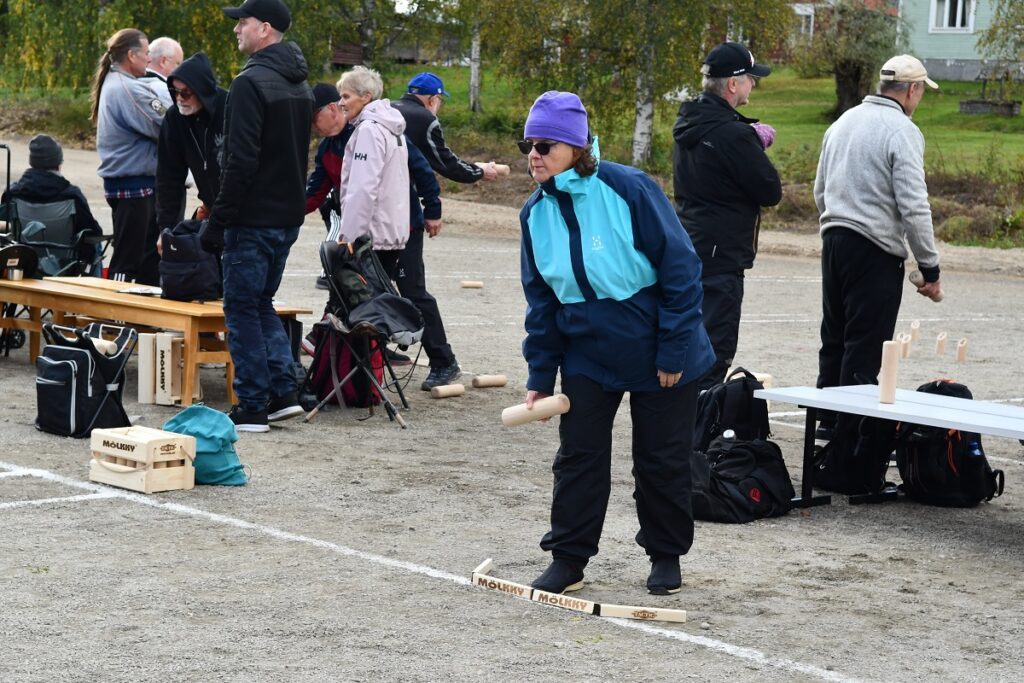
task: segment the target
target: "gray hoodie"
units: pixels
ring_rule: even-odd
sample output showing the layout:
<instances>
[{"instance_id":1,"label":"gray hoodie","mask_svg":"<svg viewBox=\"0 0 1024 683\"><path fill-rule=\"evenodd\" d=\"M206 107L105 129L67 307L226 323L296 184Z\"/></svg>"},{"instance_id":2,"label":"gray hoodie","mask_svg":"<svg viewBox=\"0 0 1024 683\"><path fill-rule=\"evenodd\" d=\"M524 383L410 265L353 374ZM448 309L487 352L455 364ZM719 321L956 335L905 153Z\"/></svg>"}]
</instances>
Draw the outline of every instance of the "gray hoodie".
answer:
<instances>
[{"instance_id":1,"label":"gray hoodie","mask_svg":"<svg viewBox=\"0 0 1024 683\"><path fill-rule=\"evenodd\" d=\"M340 184L341 224L341 240L352 242L361 235L369 233L375 250L402 250L408 240L410 229L410 204L407 142L404 137L405 120L386 98L369 102L352 122L355 128L345 148Z\"/></svg>"},{"instance_id":2,"label":"gray hoodie","mask_svg":"<svg viewBox=\"0 0 1024 683\"><path fill-rule=\"evenodd\" d=\"M844 227L864 236L886 252L905 259L908 255L907 242L919 266L929 268L939 265L939 255L936 249L924 170L924 139L919 129L905 113L899 103L887 97L868 95L861 104L845 112L825 133L814 185L815 202L820 213L821 234L834 227Z\"/></svg>"},{"instance_id":3,"label":"gray hoodie","mask_svg":"<svg viewBox=\"0 0 1024 683\"><path fill-rule=\"evenodd\" d=\"M112 69L105 77L100 94L97 121L97 149L100 159L98 175L103 178L118 178L134 176L155 176L157 165L157 144L161 125L166 109L160 98L141 80L117 70Z\"/></svg>"}]
</instances>

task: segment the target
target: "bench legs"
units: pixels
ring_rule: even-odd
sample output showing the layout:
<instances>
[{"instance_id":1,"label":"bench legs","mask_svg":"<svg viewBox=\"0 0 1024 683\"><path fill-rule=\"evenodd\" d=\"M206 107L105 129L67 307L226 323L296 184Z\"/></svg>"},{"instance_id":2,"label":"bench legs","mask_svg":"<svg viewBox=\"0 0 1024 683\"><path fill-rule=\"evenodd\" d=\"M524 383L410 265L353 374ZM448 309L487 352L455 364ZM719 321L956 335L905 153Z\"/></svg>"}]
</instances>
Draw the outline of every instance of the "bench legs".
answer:
<instances>
[{"instance_id":1,"label":"bench legs","mask_svg":"<svg viewBox=\"0 0 1024 683\"><path fill-rule=\"evenodd\" d=\"M812 488L814 463L815 433L817 409L812 407L806 407L806 416L801 490L800 495L792 500L795 507L804 508L831 504L831 495L814 496Z\"/></svg>"}]
</instances>

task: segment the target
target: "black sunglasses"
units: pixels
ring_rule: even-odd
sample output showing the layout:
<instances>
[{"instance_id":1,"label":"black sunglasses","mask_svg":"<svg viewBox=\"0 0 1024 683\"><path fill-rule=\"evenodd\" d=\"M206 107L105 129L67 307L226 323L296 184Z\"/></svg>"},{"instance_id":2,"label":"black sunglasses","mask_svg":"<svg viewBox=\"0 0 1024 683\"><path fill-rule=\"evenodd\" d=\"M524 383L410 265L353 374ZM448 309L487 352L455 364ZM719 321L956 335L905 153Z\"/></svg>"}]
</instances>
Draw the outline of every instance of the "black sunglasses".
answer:
<instances>
[{"instance_id":1,"label":"black sunglasses","mask_svg":"<svg viewBox=\"0 0 1024 683\"><path fill-rule=\"evenodd\" d=\"M168 88L174 97L179 97L183 100L188 100L192 99L196 95L193 91L186 89L182 89L172 87Z\"/></svg>"},{"instance_id":2,"label":"black sunglasses","mask_svg":"<svg viewBox=\"0 0 1024 683\"><path fill-rule=\"evenodd\" d=\"M523 154L528 154L535 148L539 155L544 156L548 154L551 151L552 147L560 143L556 141L552 142L545 141L533 143L527 140L517 141L517 146Z\"/></svg>"}]
</instances>

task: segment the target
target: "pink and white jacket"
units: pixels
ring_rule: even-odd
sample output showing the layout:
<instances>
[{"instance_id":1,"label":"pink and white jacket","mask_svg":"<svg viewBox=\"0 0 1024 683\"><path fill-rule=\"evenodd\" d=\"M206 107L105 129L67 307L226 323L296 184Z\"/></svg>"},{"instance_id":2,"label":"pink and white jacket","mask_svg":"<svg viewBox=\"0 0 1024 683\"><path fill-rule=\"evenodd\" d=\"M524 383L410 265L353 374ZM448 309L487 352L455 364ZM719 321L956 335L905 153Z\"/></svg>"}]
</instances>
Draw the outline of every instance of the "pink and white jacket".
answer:
<instances>
[{"instance_id":1,"label":"pink and white jacket","mask_svg":"<svg viewBox=\"0 0 1024 683\"><path fill-rule=\"evenodd\" d=\"M345 148L340 183L341 229L339 239L350 242L364 234L370 234L374 250L402 250L408 240L410 231L409 183L407 142L404 136L405 122L401 114L391 106L388 99L380 99L369 102L352 122L355 128Z\"/></svg>"}]
</instances>

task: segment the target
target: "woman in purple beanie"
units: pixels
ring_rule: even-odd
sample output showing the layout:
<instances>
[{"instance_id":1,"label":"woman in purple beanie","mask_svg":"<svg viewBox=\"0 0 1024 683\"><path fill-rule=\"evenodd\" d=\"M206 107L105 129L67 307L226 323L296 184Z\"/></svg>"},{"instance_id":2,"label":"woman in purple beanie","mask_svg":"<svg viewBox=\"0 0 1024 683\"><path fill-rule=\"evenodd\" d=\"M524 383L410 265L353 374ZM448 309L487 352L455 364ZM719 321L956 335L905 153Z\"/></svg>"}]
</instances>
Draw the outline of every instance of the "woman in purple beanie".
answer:
<instances>
[{"instance_id":1,"label":"woman in purple beanie","mask_svg":"<svg viewBox=\"0 0 1024 683\"><path fill-rule=\"evenodd\" d=\"M651 178L635 168L600 160L597 139L590 136L587 113L577 94L551 91L539 96L530 110L520 148L529 158L530 173L539 186L521 210L521 272L527 307L523 353L529 367L526 405L554 393L556 376L561 373L561 391L570 398L571 410L559 418L560 445L553 464L554 482L551 525L540 546L553 555L551 564L531 585L556 594L582 588L585 564L596 554L610 495L613 420L625 392L630 392L634 492L640 529L636 537L653 564L646 585L651 594L666 595L681 589L680 556L688 552L693 540L690 465L697 383L715 358L702 323L700 262L667 197Z\"/></svg>"}]
</instances>

